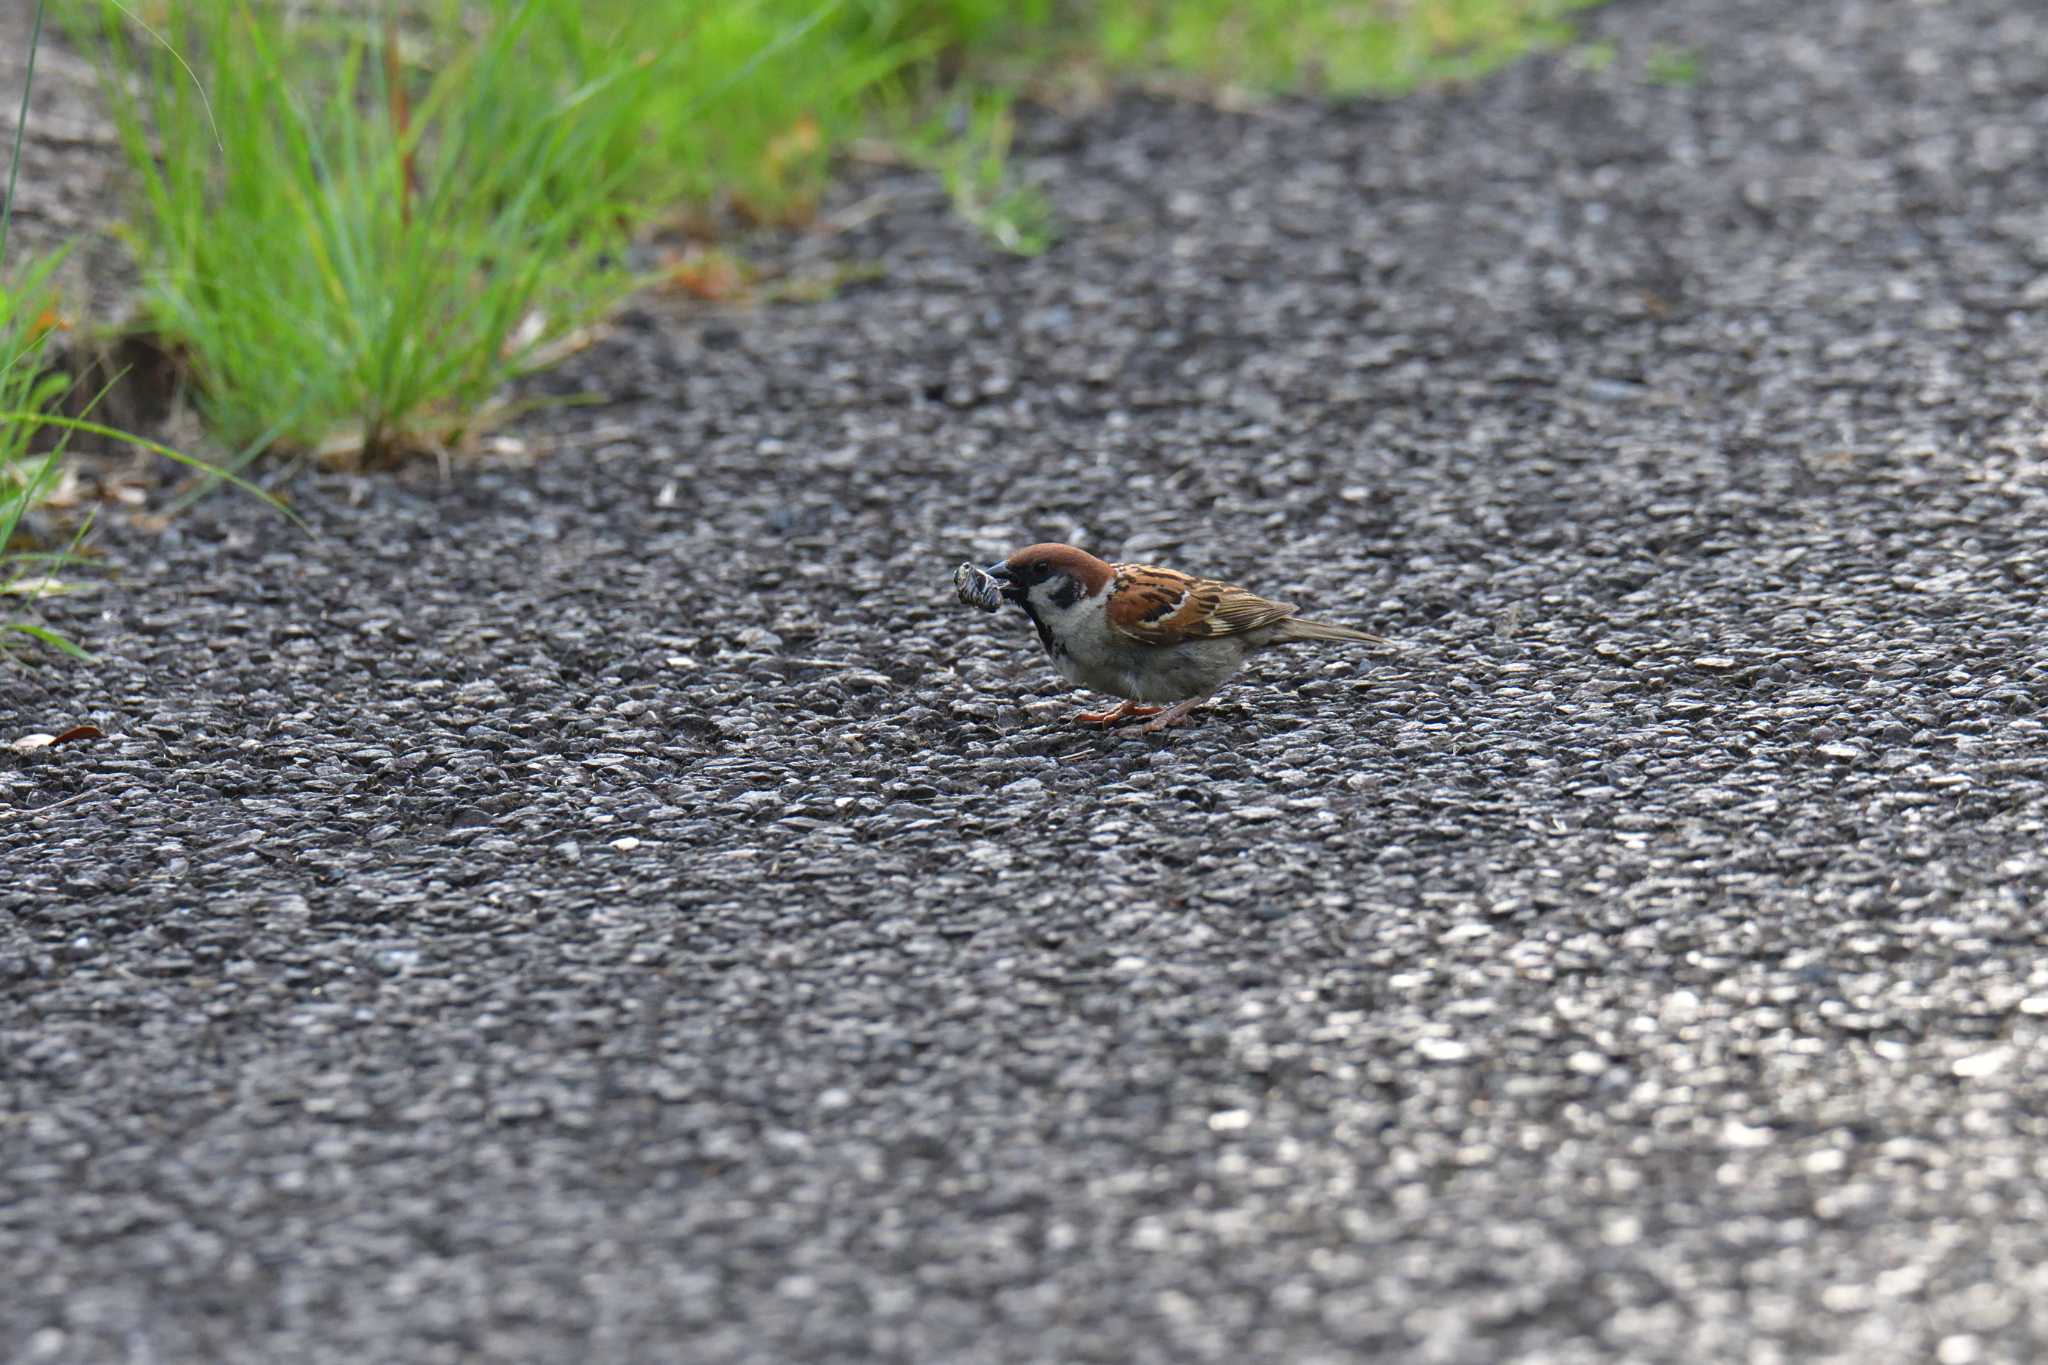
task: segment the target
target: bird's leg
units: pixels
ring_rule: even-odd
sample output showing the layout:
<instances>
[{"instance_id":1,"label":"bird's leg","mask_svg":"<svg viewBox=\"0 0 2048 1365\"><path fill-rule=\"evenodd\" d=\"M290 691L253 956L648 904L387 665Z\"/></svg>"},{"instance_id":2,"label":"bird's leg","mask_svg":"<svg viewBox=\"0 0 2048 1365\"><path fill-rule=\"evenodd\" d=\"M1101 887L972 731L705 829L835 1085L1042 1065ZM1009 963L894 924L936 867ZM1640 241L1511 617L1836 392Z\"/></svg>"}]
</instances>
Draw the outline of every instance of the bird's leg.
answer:
<instances>
[{"instance_id":1,"label":"bird's leg","mask_svg":"<svg viewBox=\"0 0 2048 1365\"><path fill-rule=\"evenodd\" d=\"M1142 733L1156 732L1181 722L1196 708L1208 700L1214 692L1177 702L1137 729Z\"/></svg>"},{"instance_id":2,"label":"bird's leg","mask_svg":"<svg viewBox=\"0 0 2048 1365\"><path fill-rule=\"evenodd\" d=\"M1079 713L1072 718L1077 723L1104 726L1113 725L1123 720L1152 715L1162 708L1147 706L1142 706L1130 700L1125 700L1116 707L1109 710Z\"/></svg>"}]
</instances>

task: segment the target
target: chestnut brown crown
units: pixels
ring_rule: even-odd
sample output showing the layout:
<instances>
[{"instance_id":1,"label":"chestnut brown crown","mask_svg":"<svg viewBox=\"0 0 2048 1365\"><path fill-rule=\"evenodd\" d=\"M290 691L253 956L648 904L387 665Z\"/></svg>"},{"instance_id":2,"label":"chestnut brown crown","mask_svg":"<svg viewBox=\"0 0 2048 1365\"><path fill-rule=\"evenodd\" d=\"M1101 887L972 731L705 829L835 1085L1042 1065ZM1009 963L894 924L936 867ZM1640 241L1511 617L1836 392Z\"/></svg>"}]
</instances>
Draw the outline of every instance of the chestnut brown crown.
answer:
<instances>
[{"instance_id":1,"label":"chestnut brown crown","mask_svg":"<svg viewBox=\"0 0 2048 1365\"><path fill-rule=\"evenodd\" d=\"M1092 596L1114 579L1115 571L1112 565L1074 546L1061 543L1038 543L1015 551L1005 562L1014 580L1023 583L1040 580L1055 572L1068 574L1081 584L1086 595Z\"/></svg>"}]
</instances>

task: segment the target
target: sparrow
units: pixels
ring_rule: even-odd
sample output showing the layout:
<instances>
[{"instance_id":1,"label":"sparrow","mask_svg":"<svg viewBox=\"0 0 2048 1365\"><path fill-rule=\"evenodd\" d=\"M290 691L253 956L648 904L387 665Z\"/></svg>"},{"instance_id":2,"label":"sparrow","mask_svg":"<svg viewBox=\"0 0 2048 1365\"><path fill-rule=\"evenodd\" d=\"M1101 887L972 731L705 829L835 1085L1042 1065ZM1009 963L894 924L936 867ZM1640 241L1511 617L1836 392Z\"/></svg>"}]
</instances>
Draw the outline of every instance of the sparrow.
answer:
<instances>
[{"instance_id":1,"label":"sparrow","mask_svg":"<svg viewBox=\"0 0 2048 1365\"><path fill-rule=\"evenodd\" d=\"M1141 731L1153 732L1181 722L1237 672L1250 654L1272 645L1304 641L1349 641L1385 645L1388 641L1347 627L1300 619L1293 605L1264 599L1240 587L1162 567L1107 562L1069 544L1040 543L1015 551L1007 560L970 574L966 565L955 579L962 599L995 611L997 605L977 574L992 580L1001 598L1017 603L1031 620L1056 670L1073 684L1126 699L1114 708L1075 715L1076 722L1105 726L1149 716Z\"/></svg>"}]
</instances>

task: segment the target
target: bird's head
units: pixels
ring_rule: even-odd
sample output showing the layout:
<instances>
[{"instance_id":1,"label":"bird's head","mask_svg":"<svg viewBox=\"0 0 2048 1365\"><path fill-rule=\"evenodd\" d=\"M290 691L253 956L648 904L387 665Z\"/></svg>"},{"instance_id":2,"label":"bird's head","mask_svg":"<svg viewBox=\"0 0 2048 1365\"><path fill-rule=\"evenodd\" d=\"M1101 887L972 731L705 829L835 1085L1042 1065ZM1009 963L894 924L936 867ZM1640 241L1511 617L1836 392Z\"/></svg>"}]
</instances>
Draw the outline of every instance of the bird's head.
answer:
<instances>
[{"instance_id":1,"label":"bird's head","mask_svg":"<svg viewBox=\"0 0 2048 1365\"><path fill-rule=\"evenodd\" d=\"M984 571L1001 585L1002 596L1023 606L1034 618L1042 613L1055 614L1071 609L1083 599L1095 596L1114 579L1115 571L1110 564L1073 546L1059 543L1040 543L1020 549L1004 561Z\"/></svg>"}]
</instances>

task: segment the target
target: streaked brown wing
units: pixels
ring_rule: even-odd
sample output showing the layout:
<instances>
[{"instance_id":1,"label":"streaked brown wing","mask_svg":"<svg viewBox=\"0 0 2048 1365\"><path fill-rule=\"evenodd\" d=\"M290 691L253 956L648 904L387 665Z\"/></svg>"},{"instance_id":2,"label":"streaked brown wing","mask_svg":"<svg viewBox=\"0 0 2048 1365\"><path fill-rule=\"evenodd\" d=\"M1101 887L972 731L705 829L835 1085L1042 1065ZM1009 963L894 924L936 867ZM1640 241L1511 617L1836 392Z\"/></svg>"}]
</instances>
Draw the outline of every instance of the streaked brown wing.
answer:
<instances>
[{"instance_id":1,"label":"streaked brown wing","mask_svg":"<svg viewBox=\"0 0 2048 1365\"><path fill-rule=\"evenodd\" d=\"M1295 613L1293 605L1263 599L1243 589L1215 580L1194 577L1175 570L1143 565L1115 565L1117 575L1107 606L1108 621L1115 632L1147 644L1162 645L1240 634L1276 622Z\"/></svg>"}]
</instances>

